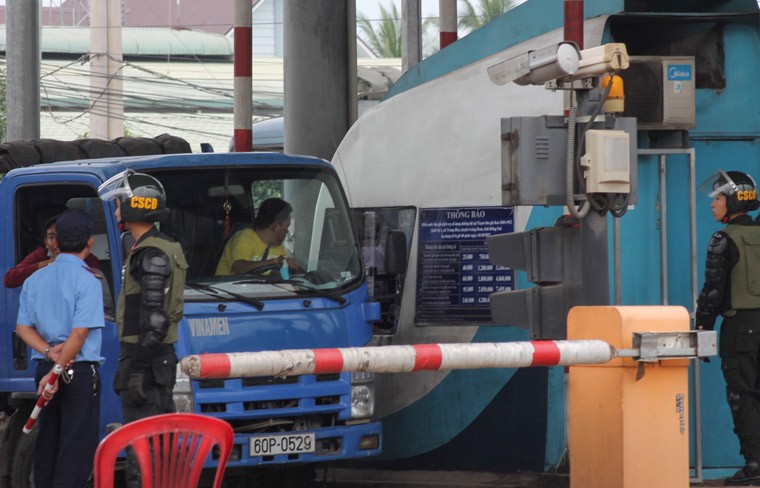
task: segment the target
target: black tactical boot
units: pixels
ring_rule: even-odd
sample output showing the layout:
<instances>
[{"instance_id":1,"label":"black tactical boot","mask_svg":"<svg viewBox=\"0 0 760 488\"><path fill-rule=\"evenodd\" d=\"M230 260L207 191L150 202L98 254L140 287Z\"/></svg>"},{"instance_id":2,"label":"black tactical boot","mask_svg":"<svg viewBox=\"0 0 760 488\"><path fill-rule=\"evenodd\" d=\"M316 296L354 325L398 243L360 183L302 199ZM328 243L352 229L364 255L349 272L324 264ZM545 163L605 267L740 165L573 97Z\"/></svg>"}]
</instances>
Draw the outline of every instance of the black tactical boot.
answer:
<instances>
[{"instance_id":1,"label":"black tactical boot","mask_svg":"<svg viewBox=\"0 0 760 488\"><path fill-rule=\"evenodd\" d=\"M729 478L725 479L725 485L732 486L750 486L756 484L760 484L760 464L755 461L748 461L746 465Z\"/></svg>"}]
</instances>

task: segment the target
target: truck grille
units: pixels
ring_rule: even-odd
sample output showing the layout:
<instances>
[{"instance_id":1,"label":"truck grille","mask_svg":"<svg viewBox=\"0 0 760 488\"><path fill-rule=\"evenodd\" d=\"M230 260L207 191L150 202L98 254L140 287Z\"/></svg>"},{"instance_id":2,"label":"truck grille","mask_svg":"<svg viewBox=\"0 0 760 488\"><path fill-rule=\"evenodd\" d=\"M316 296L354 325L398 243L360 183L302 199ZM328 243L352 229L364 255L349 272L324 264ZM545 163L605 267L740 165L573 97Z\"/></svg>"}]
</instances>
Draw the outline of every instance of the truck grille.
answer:
<instances>
[{"instance_id":1,"label":"truck grille","mask_svg":"<svg viewBox=\"0 0 760 488\"><path fill-rule=\"evenodd\" d=\"M195 382L195 401L197 410L202 413L218 416L230 422L237 432L255 432L268 431L273 428L277 431L288 430L299 430L304 427L296 424L305 422L314 426L334 425L341 419L348 419L350 415L350 373L338 374L294 376L285 378L265 377L219 380L200 380Z\"/></svg>"}]
</instances>

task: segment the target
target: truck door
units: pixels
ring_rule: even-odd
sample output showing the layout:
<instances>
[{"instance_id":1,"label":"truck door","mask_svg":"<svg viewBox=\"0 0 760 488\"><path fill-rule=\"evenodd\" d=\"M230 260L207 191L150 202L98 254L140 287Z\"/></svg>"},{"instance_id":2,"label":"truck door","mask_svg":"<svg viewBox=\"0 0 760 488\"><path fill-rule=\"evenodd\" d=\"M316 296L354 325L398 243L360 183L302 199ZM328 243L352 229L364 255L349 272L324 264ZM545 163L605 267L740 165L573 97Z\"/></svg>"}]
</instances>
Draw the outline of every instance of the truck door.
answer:
<instances>
[{"instance_id":1,"label":"truck door","mask_svg":"<svg viewBox=\"0 0 760 488\"><path fill-rule=\"evenodd\" d=\"M113 277L118 275L120 265L112 262L103 203L98 198L95 186L82 181L76 182L76 177L67 177L65 181L47 181L40 183L40 175L18 176L7 183L12 186L2 195L5 212L5 237L2 249L3 272L6 273L32 252L45 252L44 240L45 222L69 208L78 208L90 213L95 224L94 237L96 241L91 253L99 259L99 268L103 275L104 302L106 317L113 320L114 286ZM4 289L3 298L2 326L0 330L6 338L3 342L11 346L0 362L0 387L4 391L18 392L23 391L34 392L33 369L29 348L14 335L21 286ZM103 355L114 359L103 368L115 368L118 343L116 339L115 324L107 322L103 337ZM103 371L104 378L108 371Z\"/></svg>"},{"instance_id":2,"label":"truck door","mask_svg":"<svg viewBox=\"0 0 760 488\"><path fill-rule=\"evenodd\" d=\"M362 256L370 292L375 300L381 303L381 321L375 325L375 333L379 335L391 334L395 332L401 307L404 287L417 212L415 207L403 206L405 207L370 207L353 209L354 227L358 233L358 238L362 251Z\"/></svg>"}]
</instances>

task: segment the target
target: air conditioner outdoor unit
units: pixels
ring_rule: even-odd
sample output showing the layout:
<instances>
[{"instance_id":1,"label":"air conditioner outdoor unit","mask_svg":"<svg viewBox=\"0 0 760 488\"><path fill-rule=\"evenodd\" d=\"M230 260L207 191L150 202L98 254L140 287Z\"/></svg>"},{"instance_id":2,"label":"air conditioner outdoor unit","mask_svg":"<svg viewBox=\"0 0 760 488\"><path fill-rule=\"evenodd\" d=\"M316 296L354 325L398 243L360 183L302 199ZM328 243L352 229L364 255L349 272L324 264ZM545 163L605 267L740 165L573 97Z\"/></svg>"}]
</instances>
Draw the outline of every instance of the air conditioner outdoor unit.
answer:
<instances>
[{"instance_id":1,"label":"air conditioner outdoor unit","mask_svg":"<svg viewBox=\"0 0 760 488\"><path fill-rule=\"evenodd\" d=\"M618 74L623 78L625 97L625 109L622 116L636 117L638 130L665 130L688 129L695 127L695 66L694 57L682 56L630 56L630 67Z\"/></svg>"}]
</instances>

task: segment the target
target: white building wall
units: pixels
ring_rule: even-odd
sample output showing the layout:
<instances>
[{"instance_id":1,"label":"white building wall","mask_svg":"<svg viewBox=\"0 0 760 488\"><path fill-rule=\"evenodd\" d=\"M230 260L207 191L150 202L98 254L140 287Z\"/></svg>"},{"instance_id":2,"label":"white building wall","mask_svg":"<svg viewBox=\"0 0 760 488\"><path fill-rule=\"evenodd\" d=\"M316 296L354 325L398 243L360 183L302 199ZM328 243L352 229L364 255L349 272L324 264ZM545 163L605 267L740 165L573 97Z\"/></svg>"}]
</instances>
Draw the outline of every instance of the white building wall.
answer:
<instances>
[{"instance_id":1,"label":"white building wall","mask_svg":"<svg viewBox=\"0 0 760 488\"><path fill-rule=\"evenodd\" d=\"M254 57L282 57L282 41L283 37L282 26L283 21L282 12L282 0L267 0L258 3L253 9L253 30L252 34L253 52Z\"/></svg>"}]
</instances>

